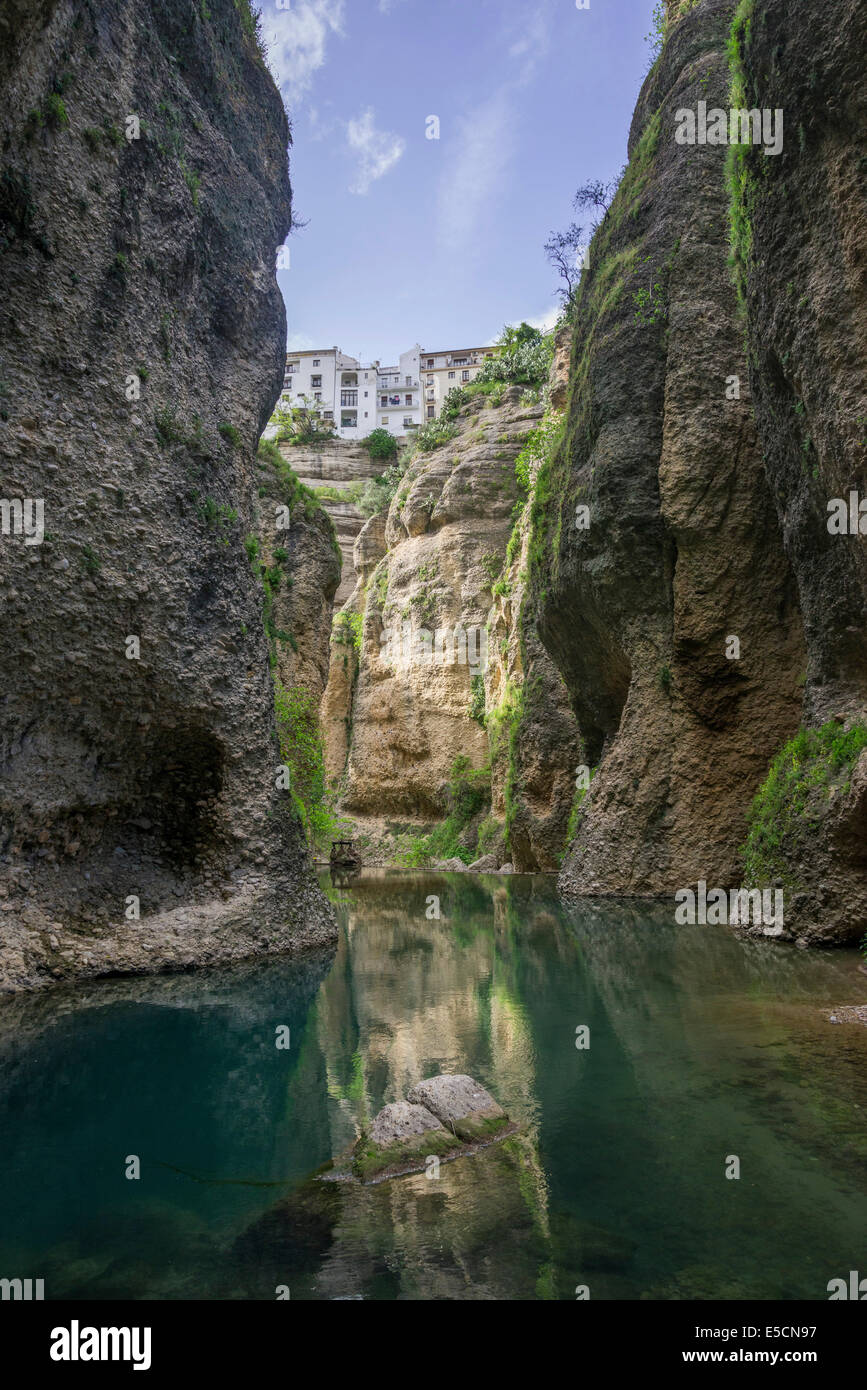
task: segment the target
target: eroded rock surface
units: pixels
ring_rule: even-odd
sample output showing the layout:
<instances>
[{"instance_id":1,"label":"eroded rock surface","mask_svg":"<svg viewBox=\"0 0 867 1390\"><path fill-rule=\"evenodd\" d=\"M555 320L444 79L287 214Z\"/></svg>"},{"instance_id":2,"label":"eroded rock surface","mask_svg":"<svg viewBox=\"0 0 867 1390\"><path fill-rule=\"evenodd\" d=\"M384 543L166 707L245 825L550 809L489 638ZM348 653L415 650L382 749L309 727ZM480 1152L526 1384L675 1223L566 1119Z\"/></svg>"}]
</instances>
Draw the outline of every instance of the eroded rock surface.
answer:
<instances>
[{"instance_id":1,"label":"eroded rock surface","mask_svg":"<svg viewBox=\"0 0 867 1390\"><path fill-rule=\"evenodd\" d=\"M300 830L274 780L276 745L261 592L244 551L255 492L254 450L282 382L286 317L274 274L275 252L291 225L286 116L272 80L233 0L183 0L76 7L47 1L6 11L0 76L4 170L0 187L2 399L2 496L44 500L45 541L30 547L19 534L0 537L3 694L0 752L1 983L6 989L104 968L153 969L253 951L269 940L289 945L334 937L333 917L311 874ZM140 119L139 139L126 139L131 114Z\"/></svg>"},{"instance_id":2,"label":"eroded rock surface","mask_svg":"<svg viewBox=\"0 0 867 1390\"><path fill-rule=\"evenodd\" d=\"M806 656L795 579L782 542L752 414L743 333L728 261L728 209L723 146L676 144L675 112L699 103L729 108L726 45L735 5L728 0L705 0L674 26L638 100L629 141L630 165L595 237L577 301L565 439L546 474L534 532L532 582L540 635L564 676L580 730L582 763L596 770L560 880L564 893L666 895L700 879L723 886L740 882L747 811L774 753L798 727ZM590 527L576 525L578 505L589 506ZM740 381L740 398L726 395L734 376Z\"/></svg>"}]
</instances>

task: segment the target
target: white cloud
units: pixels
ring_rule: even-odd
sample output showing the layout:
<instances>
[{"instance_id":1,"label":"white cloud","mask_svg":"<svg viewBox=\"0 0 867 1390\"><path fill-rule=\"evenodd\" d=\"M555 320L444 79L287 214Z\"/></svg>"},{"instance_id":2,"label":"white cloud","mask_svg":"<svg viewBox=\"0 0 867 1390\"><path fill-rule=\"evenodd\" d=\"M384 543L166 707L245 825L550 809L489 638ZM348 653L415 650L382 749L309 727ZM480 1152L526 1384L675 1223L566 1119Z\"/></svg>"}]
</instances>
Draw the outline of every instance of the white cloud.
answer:
<instances>
[{"instance_id":1,"label":"white cloud","mask_svg":"<svg viewBox=\"0 0 867 1390\"><path fill-rule=\"evenodd\" d=\"M555 304L545 312L534 317L528 317L524 315L514 315L507 322L514 325L525 322L543 333L549 333L556 325L562 313L562 306ZM502 331L502 327L494 335L487 340L484 346L491 347L498 344Z\"/></svg>"},{"instance_id":2,"label":"white cloud","mask_svg":"<svg viewBox=\"0 0 867 1390\"><path fill-rule=\"evenodd\" d=\"M333 35L342 36L345 7L344 0L291 0L291 8L263 13L263 32L268 52L268 60L278 85L289 103L297 103L309 90L315 74L325 63L328 39Z\"/></svg>"},{"instance_id":3,"label":"white cloud","mask_svg":"<svg viewBox=\"0 0 867 1390\"><path fill-rule=\"evenodd\" d=\"M521 67L517 79L521 84L531 79L541 59L545 57L549 49L549 14L543 10L535 10L528 19L522 18L522 32L510 45L508 51L510 57L521 60Z\"/></svg>"},{"instance_id":4,"label":"white cloud","mask_svg":"<svg viewBox=\"0 0 867 1390\"><path fill-rule=\"evenodd\" d=\"M357 171L348 191L362 195L367 194L372 183L380 178L400 160L406 148L405 140L397 135L377 130L374 119L374 111L371 106L359 116L348 121L346 129L348 145L358 157Z\"/></svg>"},{"instance_id":5,"label":"white cloud","mask_svg":"<svg viewBox=\"0 0 867 1390\"><path fill-rule=\"evenodd\" d=\"M441 177L438 192L438 237L445 250L469 252L483 212L492 204L502 188L505 171L512 152L515 115L505 91L501 91L463 118L455 140L457 152Z\"/></svg>"},{"instance_id":6,"label":"white cloud","mask_svg":"<svg viewBox=\"0 0 867 1390\"><path fill-rule=\"evenodd\" d=\"M308 335L298 332L293 332L288 334L287 339L287 351L302 351L311 349L319 345Z\"/></svg>"}]
</instances>

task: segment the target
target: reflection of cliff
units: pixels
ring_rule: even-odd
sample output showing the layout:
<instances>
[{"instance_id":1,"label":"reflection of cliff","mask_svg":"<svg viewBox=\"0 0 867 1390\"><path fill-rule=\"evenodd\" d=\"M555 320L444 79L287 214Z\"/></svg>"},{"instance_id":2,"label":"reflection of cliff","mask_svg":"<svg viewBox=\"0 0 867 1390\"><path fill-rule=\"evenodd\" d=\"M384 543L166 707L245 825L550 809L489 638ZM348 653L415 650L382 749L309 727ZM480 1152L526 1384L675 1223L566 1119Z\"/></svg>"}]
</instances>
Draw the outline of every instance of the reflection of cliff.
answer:
<instances>
[{"instance_id":1,"label":"reflection of cliff","mask_svg":"<svg viewBox=\"0 0 867 1390\"><path fill-rule=\"evenodd\" d=\"M825 970L828 1002L852 995L851 961L826 956L820 963L761 942L735 941L728 932L708 927L674 927L665 909L584 902L570 911L587 978L606 1030L591 1037L592 1066L608 1068L608 1053L624 1057L635 1084L615 1150L618 1164L635 1163L638 1185L634 1212L620 1212L626 1229L641 1230L648 1189L664 1192L668 1219L661 1218L653 1239L657 1244L636 1270L650 1298L759 1298L804 1296L804 1288L824 1289L828 1275L815 1250L815 1230L796 1227L790 1216L807 1201L843 1252L851 1242L852 1214L858 1208L859 1164L863 1164L864 1128L851 1102L867 1056L867 1039L859 1035L848 1050L820 1017L816 968ZM796 1280L791 1290L768 1288L763 1242L775 1227L784 1233ZM755 1229L746 1213L760 1188L764 1230ZM724 1171L729 1154L741 1160L741 1179L727 1180ZM670 1212L696 1213L697 1221L677 1223ZM636 1113L640 1113L640 1154L637 1150ZM600 1202L605 1200L605 1181L598 1188ZM828 1163L836 1177L828 1183Z\"/></svg>"},{"instance_id":2,"label":"reflection of cliff","mask_svg":"<svg viewBox=\"0 0 867 1390\"><path fill-rule=\"evenodd\" d=\"M319 995L315 1020L331 1103L332 1151L340 1154L384 1103L403 1097L417 1080L440 1071L467 1072L477 1077L525 1127L523 1133L471 1157L442 1164L437 1179L418 1174L369 1187L341 1184L323 1196L315 1184L304 1187L264 1215L239 1241L237 1253L248 1278L269 1279L264 1271L296 1260L292 1297L525 1298L551 1293L551 1257L547 1182L538 1153L535 1050L522 990L529 981L540 999L551 982L540 959L519 949L522 935L532 933L541 914L530 886L428 877L423 885L403 875L361 881L350 899L338 904L346 925L334 966ZM440 895L440 920L428 920L425 911L432 894ZM569 936L558 932L558 951L575 956ZM299 1251L299 1230L310 1245ZM546 932L554 920L545 913Z\"/></svg>"},{"instance_id":3,"label":"reflection of cliff","mask_svg":"<svg viewBox=\"0 0 867 1390\"><path fill-rule=\"evenodd\" d=\"M355 890L334 970L322 990L318 1012L321 1044L334 1093L339 1096L346 1124L339 1123L334 1136L336 1151L387 1102L403 1098L415 1082L436 1071L467 1072L479 1078L518 1119L532 1118L527 1108L534 1090L532 1048L516 979L517 955L510 931L492 924L491 896L482 883L427 879L422 887L400 874L390 878L361 882ZM439 892L441 919L427 920L428 897Z\"/></svg>"}]
</instances>

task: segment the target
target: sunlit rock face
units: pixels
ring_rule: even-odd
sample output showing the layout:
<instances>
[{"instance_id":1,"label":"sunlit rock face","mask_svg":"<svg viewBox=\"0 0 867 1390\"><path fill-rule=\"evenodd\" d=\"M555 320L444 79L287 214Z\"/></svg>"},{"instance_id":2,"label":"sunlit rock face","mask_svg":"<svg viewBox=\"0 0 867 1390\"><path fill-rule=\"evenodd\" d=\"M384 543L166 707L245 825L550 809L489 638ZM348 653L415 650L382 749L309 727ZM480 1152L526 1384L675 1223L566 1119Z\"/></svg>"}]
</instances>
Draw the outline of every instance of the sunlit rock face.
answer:
<instances>
[{"instance_id":1,"label":"sunlit rock face","mask_svg":"<svg viewBox=\"0 0 867 1390\"><path fill-rule=\"evenodd\" d=\"M517 496L513 464L526 436L540 418L540 407L523 403L521 388L509 387L498 406L482 395L475 398L456 423L456 435L429 453L417 453L391 505L385 529L387 553L368 580L360 668L353 699L351 742L345 772L344 807L352 814L390 814L429 823L444 814L444 792L455 758L464 755L478 768L486 761L487 739L483 728L469 716L473 676L484 675L488 641L486 626L493 582L500 570L512 524L512 512Z\"/></svg>"},{"instance_id":2,"label":"sunlit rock face","mask_svg":"<svg viewBox=\"0 0 867 1390\"><path fill-rule=\"evenodd\" d=\"M725 147L675 142L677 110L730 105L727 41L735 6L730 0L706 0L677 20L640 94L630 133L628 169L594 239L577 299L565 438L545 479L547 506L538 518L531 582L541 638L563 675L579 723L582 763L596 770L560 880L565 894L667 894L700 879L723 886L739 882L748 808L773 756L798 727L806 656L798 590L791 559L786 553L752 412L750 377L729 258ZM577 526L578 506L589 507L590 526ZM774 178L782 178L773 158L758 154Z\"/></svg>"},{"instance_id":3,"label":"sunlit rock face","mask_svg":"<svg viewBox=\"0 0 867 1390\"><path fill-rule=\"evenodd\" d=\"M379 477L385 466L381 460L373 459L365 447L340 439L336 439L315 444L293 445L281 444L281 451L303 485L314 491L327 489L345 493L352 485ZM323 497L322 505L333 523L342 555L342 570L340 582L334 597L335 606L342 606L350 596L358 578L354 565L354 547L367 518L354 501Z\"/></svg>"},{"instance_id":4,"label":"sunlit rock face","mask_svg":"<svg viewBox=\"0 0 867 1390\"><path fill-rule=\"evenodd\" d=\"M275 276L275 251L289 229L288 126L279 96L234 0L68 6L45 1L4 10L0 78L4 159L0 211L4 293L0 314L3 389L0 429L3 498L38 499L44 506L44 538L32 546L19 533L0 536L3 696L0 753L0 849L4 908L0 979L6 988L127 965L141 969L257 948L260 939L286 945L332 935L330 911L313 883L300 832L275 781L274 716L260 593L242 544L252 525L255 445L281 387L286 317ZM204 933L231 916L206 946Z\"/></svg>"}]
</instances>

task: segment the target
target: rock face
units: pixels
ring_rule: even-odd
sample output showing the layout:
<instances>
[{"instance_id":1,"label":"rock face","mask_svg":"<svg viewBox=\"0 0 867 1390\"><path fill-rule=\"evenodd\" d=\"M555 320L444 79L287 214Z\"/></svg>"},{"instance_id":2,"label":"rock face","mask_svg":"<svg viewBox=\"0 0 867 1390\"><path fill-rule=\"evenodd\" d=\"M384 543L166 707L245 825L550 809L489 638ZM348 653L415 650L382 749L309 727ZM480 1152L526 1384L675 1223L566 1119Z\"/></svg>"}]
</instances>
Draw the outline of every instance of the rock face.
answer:
<instances>
[{"instance_id":1,"label":"rock face","mask_svg":"<svg viewBox=\"0 0 867 1390\"><path fill-rule=\"evenodd\" d=\"M260 594L242 545L252 526L255 445L282 384L285 319L273 258L290 225L286 118L278 95L234 0L182 0L75 7L44 1L5 9L1 69L4 170L0 184L0 247L3 257L1 442L3 498L44 500L44 542L30 546L21 534L0 535L3 691L0 754L0 850L5 888L0 981L7 988L100 969L147 969L333 937L332 914L314 884L299 829L275 783L274 715Z\"/></svg>"},{"instance_id":2,"label":"rock face","mask_svg":"<svg viewBox=\"0 0 867 1390\"><path fill-rule=\"evenodd\" d=\"M803 718L809 728L837 719L847 728L867 726L867 520L862 516L860 534L829 534L829 503L867 497L865 426L867 414L867 180L863 153L867 136L867 101L863 78L863 55L867 46L867 11L857 0L844 0L830 8L814 2L792 8L779 0L762 0L737 28L737 63L746 103L785 111L785 139L782 154L769 159L750 148L741 160L742 185L736 200L738 277L745 302L750 360L750 389L767 478L788 561L795 576L805 644ZM863 752L844 788L813 798L808 852L799 855L798 888L787 919L801 940L858 942L867 927L867 753Z\"/></svg>"},{"instance_id":3,"label":"rock face","mask_svg":"<svg viewBox=\"0 0 867 1390\"><path fill-rule=\"evenodd\" d=\"M503 857L507 849L518 872L554 871L560 866L575 789L576 766L581 761L578 728L563 678L539 638L527 592L533 509L532 496L526 503L510 542L511 564L507 559L488 618L490 663L484 680L491 763L492 816L503 828L498 850ZM541 426L543 433L563 409L568 379L571 337L567 326L558 331L548 382L550 409ZM528 466L531 489L535 488L538 470L535 460Z\"/></svg>"},{"instance_id":4,"label":"rock face","mask_svg":"<svg viewBox=\"0 0 867 1390\"><path fill-rule=\"evenodd\" d=\"M386 516L382 512L366 521L357 535L353 548L352 571L355 576L355 586L342 606L330 635L329 671L320 709L320 723L323 735L326 776L332 784L339 782L345 771L349 749L354 695L359 666L360 631L366 600L366 588L371 575L386 552L385 528Z\"/></svg>"},{"instance_id":5,"label":"rock face","mask_svg":"<svg viewBox=\"0 0 867 1390\"><path fill-rule=\"evenodd\" d=\"M728 105L727 39L735 6L728 0L705 0L677 21L640 95L629 139L630 162L611 207L596 234L577 298L565 438L540 478L534 521L531 580L540 636L562 672L579 725L583 763L598 770L581 806L576 839L560 876L564 893L667 895L700 879L723 886L739 883L747 810L773 755L798 727L806 657L795 576L785 551L752 414L741 323L727 259L728 212L723 147L674 142L677 109ZM589 528L580 529L578 506L589 507ZM775 159L760 155L767 174Z\"/></svg>"},{"instance_id":6,"label":"rock face","mask_svg":"<svg viewBox=\"0 0 867 1390\"><path fill-rule=\"evenodd\" d=\"M469 716L473 675L482 676L492 584L502 565L517 495L513 463L529 430L539 421L540 407L523 403L521 388L508 387L497 406L478 395L457 422L455 436L428 453L417 453L392 504L384 532L388 551L367 582L361 663L353 700L351 745L345 775L344 807L352 815L394 815L424 823L443 815L444 792L454 760L461 755L480 768L488 757L485 730ZM432 648L438 631L456 659L425 661L422 633L429 633Z\"/></svg>"},{"instance_id":7,"label":"rock face","mask_svg":"<svg viewBox=\"0 0 867 1390\"><path fill-rule=\"evenodd\" d=\"M321 490L345 492L355 484L361 484L382 474L385 466L382 461L372 459L366 449L356 444L336 438L332 441L314 445L281 445L283 455L303 484L315 491ZM334 525L342 555L342 577L333 602L337 607L342 606L352 593L358 577L354 567L354 545L365 523L365 517L353 500L338 500L330 496L322 496L322 504Z\"/></svg>"},{"instance_id":8,"label":"rock face","mask_svg":"<svg viewBox=\"0 0 867 1390\"><path fill-rule=\"evenodd\" d=\"M328 680L332 610L341 575L341 552L330 517L324 509L289 491L269 460L260 458L256 527L261 562L279 577L273 596L273 644L276 657L275 676L284 688L302 688L318 705ZM289 529L277 529L275 522L287 504L292 511Z\"/></svg>"}]
</instances>

